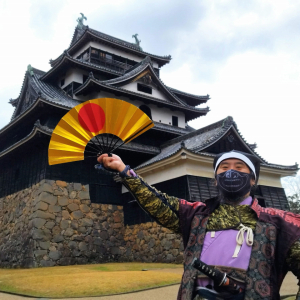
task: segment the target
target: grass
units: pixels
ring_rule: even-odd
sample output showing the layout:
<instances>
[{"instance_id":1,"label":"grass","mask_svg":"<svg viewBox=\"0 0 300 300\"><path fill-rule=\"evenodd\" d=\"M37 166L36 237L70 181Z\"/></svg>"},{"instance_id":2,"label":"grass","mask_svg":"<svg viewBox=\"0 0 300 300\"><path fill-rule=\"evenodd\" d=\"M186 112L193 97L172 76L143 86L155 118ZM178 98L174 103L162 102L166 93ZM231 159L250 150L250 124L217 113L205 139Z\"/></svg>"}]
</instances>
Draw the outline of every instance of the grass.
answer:
<instances>
[{"instance_id":1,"label":"grass","mask_svg":"<svg viewBox=\"0 0 300 300\"><path fill-rule=\"evenodd\" d=\"M28 269L0 269L0 291L13 293L36 297L62 298L95 296L115 294L130 292L172 284L179 283L181 278L182 268L180 265L170 264L148 263L110 263L106 264L69 266ZM162 270L168 268L173 270ZM144 269L149 271L142 271Z\"/></svg>"}]
</instances>

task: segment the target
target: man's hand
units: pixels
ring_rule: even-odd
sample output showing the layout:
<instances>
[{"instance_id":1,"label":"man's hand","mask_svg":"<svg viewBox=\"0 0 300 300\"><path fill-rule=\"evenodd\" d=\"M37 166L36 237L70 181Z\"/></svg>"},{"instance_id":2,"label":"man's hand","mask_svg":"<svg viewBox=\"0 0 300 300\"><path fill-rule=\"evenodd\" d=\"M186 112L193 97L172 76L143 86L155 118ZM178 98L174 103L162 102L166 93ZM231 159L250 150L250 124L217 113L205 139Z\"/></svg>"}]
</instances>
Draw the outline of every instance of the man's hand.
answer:
<instances>
[{"instance_id":1,"label":"man's hand","mask_svg":"<svg viewBox=\"0 0 300 300\"><path fill-rule=\"evenodd\" d=\"M114 154L113 153L111 157L108 156L108 154L103 154L97 158L97 161L102 164L103 164L105 168L114 170L120 172L122 172L125 168L126 167L120 157Z\"/></svg>"}]
</instances>

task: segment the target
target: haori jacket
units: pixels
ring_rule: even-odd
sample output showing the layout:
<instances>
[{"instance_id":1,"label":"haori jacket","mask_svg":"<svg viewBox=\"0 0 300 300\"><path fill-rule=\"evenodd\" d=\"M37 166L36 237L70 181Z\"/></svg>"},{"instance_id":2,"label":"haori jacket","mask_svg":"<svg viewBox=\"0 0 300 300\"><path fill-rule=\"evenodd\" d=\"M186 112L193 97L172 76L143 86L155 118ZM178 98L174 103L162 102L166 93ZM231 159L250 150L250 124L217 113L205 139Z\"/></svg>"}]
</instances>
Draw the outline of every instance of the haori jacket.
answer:
<instances>
[{"instance_id":1,"label":"haori jacket","mask_svg":"<svg viewBox=\"0 0 300 300\"><path fill-rule=\"evenodd\" d=\"M300 216L293 213L272 208L264 208L259 205L257 200L253 199L251 206L242 207L242 216L254 229L254 242L252 248L248 270L245 274L236 274L236 270L226 270L230 275L243 278L246 284L245 299L265 300L270 299L280 299L279 290L286 273L291 270L300 280ZM178 300L192 300L197 276L202 273L193 268L191 264L194 258L200 257L206 232L214 222L214 216L220 207L219 200L215 197L204 202L191 202L164 194L147 184L141 177L123 177L123 183L136 199L142 208L146 211L161 225L177 233L181 233L184 247L184 270L178 294ZM230 205L222 207L223 211L230 210ZM300 300L299 291L296 299Z\"/></svg>"}]
</instances>

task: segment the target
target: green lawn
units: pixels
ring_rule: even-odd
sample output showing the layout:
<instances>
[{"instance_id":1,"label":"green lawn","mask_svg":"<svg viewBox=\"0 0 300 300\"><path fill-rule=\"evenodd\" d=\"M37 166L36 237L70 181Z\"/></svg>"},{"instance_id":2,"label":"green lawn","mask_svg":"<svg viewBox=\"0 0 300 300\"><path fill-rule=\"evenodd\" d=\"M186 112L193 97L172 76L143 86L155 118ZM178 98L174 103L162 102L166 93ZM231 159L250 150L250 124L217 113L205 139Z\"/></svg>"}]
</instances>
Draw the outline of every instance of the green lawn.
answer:
<instances>
[{"instance_id":1,"label":"green lawn","mask_svg":"<svg viewBox=\"0 0 300 300\"><path fill-rule=\"evenodd\" d=\"M62 298L118 294L179 283L182 275L182 266L174 264L144 263L107 263L109 264L83 265L27 269L0 269L0 291L13 293L36 297Z\"/></svg>"}]
</instances>

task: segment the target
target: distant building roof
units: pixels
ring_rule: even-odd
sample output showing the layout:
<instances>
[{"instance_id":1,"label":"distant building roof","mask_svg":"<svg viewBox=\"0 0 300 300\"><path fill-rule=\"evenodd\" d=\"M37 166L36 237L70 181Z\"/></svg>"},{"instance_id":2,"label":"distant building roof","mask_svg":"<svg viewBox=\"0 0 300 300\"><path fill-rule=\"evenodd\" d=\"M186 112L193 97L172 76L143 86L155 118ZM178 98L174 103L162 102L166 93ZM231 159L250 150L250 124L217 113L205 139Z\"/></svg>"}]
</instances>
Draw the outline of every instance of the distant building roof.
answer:
<instances>
[{"instance_id":1,"label":"distant building roof","mask_svg":"<svg viewBox=\"0 0 300 300\"><path fill-rule=\"evenodd\" d=\"M241 135L238 130L237 126L232 117L228 117L220 121L187 134L171 140L164 144L161 148L161 153L147 161L138 166L136 169L139 169L163 160L173 155L182 149L185 149L193 153L198 154L214 157L216 154L206 152L207 148L216 143L233 127L239 136L240 136L241 140L248 149L249 153L251 153L259 158L262 166L265 166L277 169L288 170L298 170L298 165L296 164L292 166L285 166L274 164L269 163L257 154L253 149L253 145L246 142Z\"/></svg>"}]
</instances>

